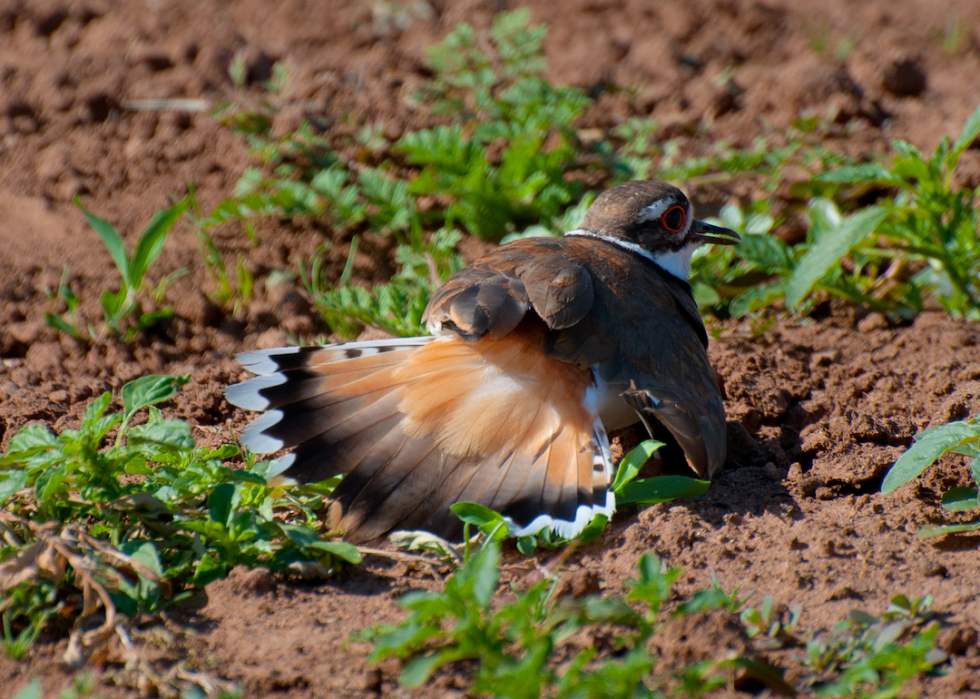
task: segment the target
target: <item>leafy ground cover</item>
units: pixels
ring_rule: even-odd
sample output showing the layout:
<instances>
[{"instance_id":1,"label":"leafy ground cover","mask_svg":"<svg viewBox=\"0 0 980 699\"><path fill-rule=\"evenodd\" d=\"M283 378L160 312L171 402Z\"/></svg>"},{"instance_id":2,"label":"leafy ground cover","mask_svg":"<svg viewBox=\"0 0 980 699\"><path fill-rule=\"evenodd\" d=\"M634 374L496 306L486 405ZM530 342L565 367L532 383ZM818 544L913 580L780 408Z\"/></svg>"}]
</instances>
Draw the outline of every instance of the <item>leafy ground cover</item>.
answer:
<instances>
[{"instance_id":1,"label":"leafy ground cover","mask_svg":"<svg viewBox=\"0 0 980 699\"><path fill-rule=\"evenodd\" d=\"M212 4L54 14L19 6L1 24L10 100L4 104L0 209L6 218L0 371L5 510L4 572L25 577L5 603L3 679L43 677L49 694L69 686L56 662L71 647L82 656L109 627L114 639L99 653L103 685L66 690L126 697L133 691L217 693L239 682L250 693L336 696L393 693L404 666L383 654L419 655L415 669L468 649L495 648L496 665L447 664L414 692L452 694L494 677L586 694L635 659L646 691L678 694L777 691L777 677L804 692L842 696L920 690L940 697L975 688L977 599L962 586L976 568L974 456L978 341L974 325L927 312L935 308L966 319L975 316L976 229L975 52L958 36L974 20L971 7L951 6L942 21L905 16L861 43L806 4L760 15L750 6L690 9L652 18L634 9L573 7L557 16L538 6L527 15L378 6L365 17L347 7L311 40L293 41L317 14L287 2L261 28L296 49L245 46L237 28L256 20L215 12L202 21ZM731 459L715 486L692 502L626 509L597 539L571 549L546 537L505 544L491 571L494 543L469 556L485 583L478 597L457 594L469 575L420 553L357 557L331 538L322 492L297 492L267 485L268 470L232 449L221 387L239 377L229 356L238 349L356 333L370 323L397 335L416 331L427 291L487 245L508 236L559 233L575 226L592 193L621 179L649 173L684 181L699 207L749 234L743 249L699 258L695 288L716 337L711 356L727 386ZM391 641L390 632L407 617L392 601L412 588L420 611L467 623L442 638ZM169 402L134 410L139 376L191 374L191 380ZM630 599L639 561L664 598L660 615ZM677 42L663 60L643 61L645 36ZM925 49L918 61L887 57L911 37ZM151 47L118 53L135 26ZM296 582L309 570L335 571L326 584ZM474 524L493 531L493 513L469 512ZM350 636L378 622L389 625L363 642ZM536 623L515 627L507 620L529 610ZM612 619L595 611L605 603L624 613ZM44 82L57 64L70 78ZM645 65L672 66L652 80ZM765 106L774 84L786 98Z\"/></svg>"}]
</instances>

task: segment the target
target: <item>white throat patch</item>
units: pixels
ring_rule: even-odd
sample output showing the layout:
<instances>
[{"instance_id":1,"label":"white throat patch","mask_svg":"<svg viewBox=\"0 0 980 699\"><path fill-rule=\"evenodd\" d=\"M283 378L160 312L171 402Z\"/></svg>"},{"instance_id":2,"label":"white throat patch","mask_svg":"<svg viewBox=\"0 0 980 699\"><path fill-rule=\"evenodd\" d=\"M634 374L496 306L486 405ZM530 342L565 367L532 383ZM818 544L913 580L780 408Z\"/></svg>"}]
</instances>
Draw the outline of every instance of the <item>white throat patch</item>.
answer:
<instances>
[{"instance_id":1,"label":"white throat patch","mask_svg":"<svg viewBox=\"0 0 980 699\"><path fill-rule=\"evenodd\" d=\"M616 237L602 235L583 230L568 231L564 236L572 236L589 237L606 241L650 260L674 276L686 282L690 275L692 258L695 250L699 247L699 243L693 242L676 251L654 254L634 243Z\"/></svg>"},{"instance_id":2,"label":"white throat patch","mask_svg":"<svg viewBox=\"0 0 980 699\"><path fill-rule=\"evenodd\" d=\"M695 241L688 244L679 250L670 252L660 253L653 256L654 262L674 276L682 280L687 281L690 277L693 253L701 244Z\"/></svg>"}]
</instances>

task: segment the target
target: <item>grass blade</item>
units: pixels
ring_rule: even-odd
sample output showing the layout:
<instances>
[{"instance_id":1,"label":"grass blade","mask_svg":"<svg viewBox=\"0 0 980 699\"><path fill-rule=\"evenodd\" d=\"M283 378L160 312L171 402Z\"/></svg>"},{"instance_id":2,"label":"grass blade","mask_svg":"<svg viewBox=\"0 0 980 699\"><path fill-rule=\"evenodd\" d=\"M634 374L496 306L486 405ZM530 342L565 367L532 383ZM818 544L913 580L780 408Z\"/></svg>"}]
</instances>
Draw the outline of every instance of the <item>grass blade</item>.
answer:
<instances>
[{"instance_id":1,"label":"grass blade","mask_svg":"<svg viewBox=\"0 0 980 699\"><path fill-rule=\"evenodd\" d=\"M129 262L125 245L123 240L116 230L106 221L90 213L81 203L80 197L76 195L74 199L75 205L82 211L89 223L101 238L127 286L132 286L131 281Z\"/></svg>"},{"instance_id":2,"label":"grass blade","mask_svg":"<svg viewBox=\"0 0 980 699\"><path fill-rule=\"evenodd\" d=\"M653 439L644 441L623 457L618 466L614 481L611 489L614 493L618 493L636 477L642 467L658 448L665 445Z\"/></svg>"},{"instance_id":3,"label":"grass blade","mask_svg":"<svg viewBox=\"0 0 980 699\"><path fill-rule=\"evenodd\" d=\"M169 230L188 208L190 204L189 199L185 198L170 208L157 212L135 246L129 268L131 286L139 287L147 270L156 260L162 252Z\"/></svg>"},{"instance_id":4,"label":"grass blade","mask_svg":"<svg viewBox=\"0 0 980 699\"><path fill-rule=\"evenodd\" d=\"M880 183L899 187L907 184L904 180L880 163L875 162L843 167L814 176L813 180L819 182L842 184L867 184Z\"/></svg>"},{"instance_id":5,"label":"grass blade","mask_svg":"<svg viewBox=\"0 0 980 699\"><path fill-rule=\"evenodd\" d=\"M60 317L47 311L44 315L45 321L49 326L59 331L69 335L80 341L84 341L83 337L76 328Z\"/></svg>"},{"instance_id":6,"label":"grass blade","mask_svg":"<svg viewBox=\"0 0 980 699\"><path fill-rule=\"evenodd\" d=\"M980 135L980 105L965 122L962 133L952 147L951 155L957 157L973 143Z\"/></svg>"}]
</instances>

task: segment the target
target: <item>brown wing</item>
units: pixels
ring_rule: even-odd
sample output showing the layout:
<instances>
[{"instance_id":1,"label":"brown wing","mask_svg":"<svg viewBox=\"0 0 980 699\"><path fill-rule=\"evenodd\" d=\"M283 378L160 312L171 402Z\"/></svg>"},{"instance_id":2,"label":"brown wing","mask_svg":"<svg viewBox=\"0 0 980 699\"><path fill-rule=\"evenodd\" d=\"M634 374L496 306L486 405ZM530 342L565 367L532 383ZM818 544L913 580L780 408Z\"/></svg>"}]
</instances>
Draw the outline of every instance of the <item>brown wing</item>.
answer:
<instances>
[{"instance_id":1,"label":"brown wing","mask_svg":"<svg viewBox=\"0 0 980 699\"><path fill-rule=\"evenodd\" d=\"M548 349L550 355L566 361L599 364L599 373L639 415L655 418L671 431L684 451L689 464L701 477L709 477L719 470L725 458L725 414L720 392L706 352L707 337L689 286L651 263L609 243L601 256L595 254L595 241L572 238L567 252L571 256L592 256L591 268L596 280L594 306L577 326L553 334ZM601 340L615 337L614 344Z\"/></svg>"},{"instance_id":2,"label":"brown wing","mask_svg":"<svg viewBox=\"0 0 980 699\"><path fill-rule=\"evenodd\" d=\"M594 293L592 279L584 260L571 258L566 254L567 239L533 238L513 242L483 257L462 271L437 291L424 317L430 326L452 331L470 341L488 335L498 339L516 328L530 307L553 330L561 330L573 326L584 318L592 308Z\"/></svg>"}]
</instances>

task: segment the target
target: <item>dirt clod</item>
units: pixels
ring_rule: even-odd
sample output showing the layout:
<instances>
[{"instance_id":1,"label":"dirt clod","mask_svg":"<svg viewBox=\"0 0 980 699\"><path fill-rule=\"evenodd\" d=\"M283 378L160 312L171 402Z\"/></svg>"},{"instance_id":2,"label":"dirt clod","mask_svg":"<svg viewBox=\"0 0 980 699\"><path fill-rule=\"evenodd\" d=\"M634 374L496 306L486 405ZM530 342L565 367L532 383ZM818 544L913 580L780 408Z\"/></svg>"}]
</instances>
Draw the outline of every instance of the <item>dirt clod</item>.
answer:
<instances>
[{"instance_id":1,"label":"dirt clod","mask_svg":"<svg viewBox=\"0 0 980 699\"><path fill-rule=\"evenodd\" d=\"M882 79L882 86L889 92L899 97L917 97L926 90L927 84L926 72L919 61L909 58L901 58L890 63L885 70Z\"/></svg>"}]
</instances>

